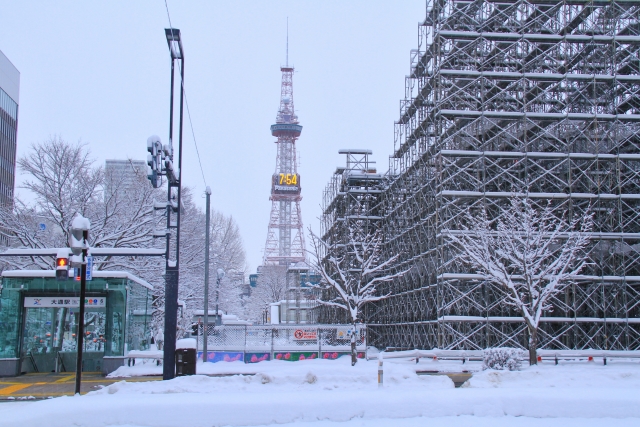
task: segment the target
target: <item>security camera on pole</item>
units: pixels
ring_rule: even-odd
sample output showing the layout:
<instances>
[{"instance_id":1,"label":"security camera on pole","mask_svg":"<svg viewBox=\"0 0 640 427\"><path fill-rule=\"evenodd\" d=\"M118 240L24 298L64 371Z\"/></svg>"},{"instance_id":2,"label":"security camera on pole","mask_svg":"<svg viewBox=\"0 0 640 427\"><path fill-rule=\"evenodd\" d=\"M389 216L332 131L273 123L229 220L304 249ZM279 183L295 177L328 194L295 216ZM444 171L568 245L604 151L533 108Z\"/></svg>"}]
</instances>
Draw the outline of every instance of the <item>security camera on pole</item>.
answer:
<instances>
[{"instance_id":1,"label":"security camera on pole","mask_svg":"<svg viewBox=\"0 0 640 427\"><path fill-rule=\"evenodd\" d=\"M90 227L90 220L79 214L72 220L71 230L69 237L69 245L73 254L70 258L70 264L74 267L81 267L80 284L80 304L78 316L77 349L76 379L75 388L75 394L79 394L81 386L82 364L82 357L84 334L84 321L86 288L87 266L87 260L89 248L88 241L88 234Z\"/></svg>"}]
</instances>

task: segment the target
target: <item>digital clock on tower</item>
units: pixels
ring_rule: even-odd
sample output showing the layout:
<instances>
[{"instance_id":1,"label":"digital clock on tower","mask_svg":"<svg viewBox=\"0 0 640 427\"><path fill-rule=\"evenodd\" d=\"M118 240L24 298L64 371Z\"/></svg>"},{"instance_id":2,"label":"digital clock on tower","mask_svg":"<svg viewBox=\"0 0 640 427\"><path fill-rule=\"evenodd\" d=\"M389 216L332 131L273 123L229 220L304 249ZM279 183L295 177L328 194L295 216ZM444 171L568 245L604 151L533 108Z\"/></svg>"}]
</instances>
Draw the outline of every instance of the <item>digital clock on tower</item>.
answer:
<instances>
[{"instance_id":1,"label":"digital clock on tower","mask_svg":"<svg viewBox=\"0 0 640 427\"><path fill-rule=\"evenodd\" d=\"M299 174L293 173L277 173L273 175L272 188L272 192L275 194L284 194L295 195L300 193L300 178Z\"/></svg>"}]
</instances>

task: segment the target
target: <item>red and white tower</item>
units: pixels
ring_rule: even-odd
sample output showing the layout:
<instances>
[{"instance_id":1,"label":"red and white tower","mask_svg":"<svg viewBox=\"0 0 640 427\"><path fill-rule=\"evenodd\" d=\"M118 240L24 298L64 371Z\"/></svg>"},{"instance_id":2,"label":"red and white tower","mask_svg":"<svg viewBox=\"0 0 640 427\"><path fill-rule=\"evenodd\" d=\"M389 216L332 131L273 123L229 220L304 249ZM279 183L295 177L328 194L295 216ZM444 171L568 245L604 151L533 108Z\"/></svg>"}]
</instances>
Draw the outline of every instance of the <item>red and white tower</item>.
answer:
<instances>
[{"instance_id":1,"label":"red and white tower","mask_svg":"<svg viewBox=\"0 0 640 427\"><path fill-rule=\"evenodd\" d=\"M281 67L282 77L280 105L275 124L271 126L271 134L277 138L277 147L276 168L272 178L271 197L272 205L264 254L263 265L287 265L306 260L303 226L300 207L301 193L300 176L297 169L297 159L295 143L301 133L302 128L295 113L293 95L293 87L292 80L294 71L294 67L289 67L287 57L287 66Z\"/></svg>"}]
</instances>

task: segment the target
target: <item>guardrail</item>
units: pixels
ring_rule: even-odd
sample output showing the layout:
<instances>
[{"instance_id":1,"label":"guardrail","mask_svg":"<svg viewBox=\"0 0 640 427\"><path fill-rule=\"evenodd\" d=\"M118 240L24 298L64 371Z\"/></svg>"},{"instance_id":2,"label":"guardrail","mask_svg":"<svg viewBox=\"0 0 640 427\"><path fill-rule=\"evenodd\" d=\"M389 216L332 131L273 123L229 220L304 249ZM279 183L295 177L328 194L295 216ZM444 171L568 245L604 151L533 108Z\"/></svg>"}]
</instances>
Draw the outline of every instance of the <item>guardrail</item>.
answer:
<instances>
[{"instance_id":1,"label":"guardrail","mask_svg":"<svg viewBox=\"0 0 640 427\"><path fill-rule=\"evenodd\" d=\"M428 358L442 360L461 360L463 364L470 360L482 361L483 355L483 350L405 350L401 351L381 352L384 359L401 358L415 358L417 364L420 358ZM371 359L378 358L378 354L367 354L367 360Z\"/></svg>"},{"instance_id":2,"label":"guardrail","mask_svg":"<svg viewBox=\"0 0 640 427\"><path fill-rule=\"evenodd\" d=\"M547 360L554 360L556 365L561 360L583 360L594 361L594 359L602 359L605 366L608 359L640 359L640 350L537 350L538 361ZM417 364L421 358L429 358L437 360L460 360L463 364L471 360L478 361L482 361L484 350L405 350L403 351L387 351L381 352L383 359L404 358L415 358ZM378 358L378 354L367 354L367 359L371 359ZM529 360L525 356L522 360Z\"/></svg>"},{"instance_id":3,"label":"guardrail","mask_svg":"<svg viewBox=\"0 0 640 427\"><path fill-rule=\"evenodd\" d=\"M636 359L640 358L640 351L628 350L630 351L618 350L539 350L537 353L538 361L547 360L554 360L556 365L558 364L559 360L568 360L585 359L592 361L596 358L602 358L603 364L607 366L607 359L621 358L630 359Z\"/></svg>"}]
</instances>

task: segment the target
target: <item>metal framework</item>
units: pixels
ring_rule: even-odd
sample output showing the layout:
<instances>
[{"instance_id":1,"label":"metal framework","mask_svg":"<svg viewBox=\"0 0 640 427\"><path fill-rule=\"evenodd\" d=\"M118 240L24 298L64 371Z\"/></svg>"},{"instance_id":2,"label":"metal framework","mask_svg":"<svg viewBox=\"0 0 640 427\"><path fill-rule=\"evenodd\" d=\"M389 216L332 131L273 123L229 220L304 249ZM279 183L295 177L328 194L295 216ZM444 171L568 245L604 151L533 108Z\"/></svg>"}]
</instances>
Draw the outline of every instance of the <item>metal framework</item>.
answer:
<instances>
[{"instance_id":1,"label":"metal framework","mask_svg":"<svg viewBox=\"0 0 640 427\"><path fill-rule=\"evenodd\" d=\"M351 257L347 251L352 247L348 244L352 238L356 240L364 238L365 235L376 232L380 225L382 218L379 210L381 194L383 190L383 176L377 173L374 161L370 160L371 150L363 149L341 149L338 153L346 155L346 165L338 168L325 188L323 195L321 223L321 238L336 255L343 252L348 256L345 265L352 265ZM351 322L348 315L344 310L332 306L320 305L316 307L318 321L329 323L338 322L347 323ZM331 290L323 290L322 300L332 300ZM324 259L328 254L324 247L320 247L324 252L317 255Z\"/></svg>"},{"instance_id":2,"label":"metal framework","mask_svg":"<svg viewBox=\"0 0 640 427\"><path fill-rule=\"evenodd\" d=\"M595 226L588 252L590 264L576 284L567 287L553 301L553 308L540 323L539 347L550 349L639 349L640 341L640 1L563 0L483 0L463 1L427 0L427 18L419 27L419 48L411 52L410 75L406 77L405 98L400 104L400 118L395 125L395 146L379 208L388 256L401 253L398 269L413 267L407 276L380 287L380 292L393 294L366 310L370 344L378 347L469 350L497 346L527 347L526 327L518 313L503 303L504 291L488 283L462 263L441 230L459 230L467 210L485 208L491 217L497 217L513 189L523 189L534 203L544 206L549 202L570 217L582 214L589 206L595 215Z\"/></svg>"},{"instance_id":3,"label":"metal framework","mask_svg":"<svg viewBox=\"0 0 640 427\"><path fill-rule=\"evenodd\" d=\"M306 257L303 226L300 206L301 196L300 176L297 169L297 157L295 144L301 132L302 128L295 113L293 97L293 78L294 68L287 65L281 68L282 77L280 107L276 119L276 124L271 126L271 134L277 138L277 146L276 169L272 179L271 199L272 205L263 260L263 265L282 265L287 266L293 263L306 261Z\"/></svg>"}]
</instances>

